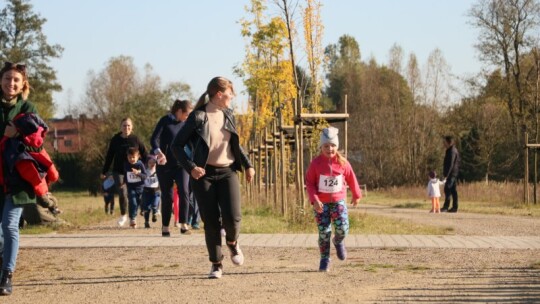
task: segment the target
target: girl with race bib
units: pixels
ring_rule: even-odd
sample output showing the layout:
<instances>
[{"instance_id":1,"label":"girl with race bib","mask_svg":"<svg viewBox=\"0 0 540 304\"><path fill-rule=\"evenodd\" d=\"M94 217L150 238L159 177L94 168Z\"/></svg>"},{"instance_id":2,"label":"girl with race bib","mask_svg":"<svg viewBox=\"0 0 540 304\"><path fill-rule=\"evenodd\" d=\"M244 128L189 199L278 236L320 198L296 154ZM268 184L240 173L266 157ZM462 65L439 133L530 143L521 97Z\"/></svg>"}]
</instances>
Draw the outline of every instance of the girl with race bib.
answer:
<instances>
[{"instance_id":1,"label":"girl with race bib","mask_svg":"<svg viewBox=\"0 0 540 304\"><path fill-rule=\"evenodd\" d=\"M150 211L152 214L152 222L156 223L157 219L157 213L160 201L161 193L157 176L156 169L157 159L155 155L149 155L147 162L147 171L148 175L144 182L144 186L142 198L143 207L145 223L145 228L150 228L149 220L150 218Z\"/></svg>"},{"instance_id":2,"label":"girl with race bib","mask_svg":"<svg viewBox=\"0 0 540 304\"><path fill-rule=\"evenodd\" d=\"M306 186L309 198L314 210L315 220L318 226L319 234L320 261L319 270L324 272L329 271L330 259L330 243L332 230L331 225L333 221L335 231L335 235L332 241L336 249L337 256L341 261L346 259L347 253L344 242L344 238L348 234L349 224L346 202L345 203L347 186L352 190L352 199L351 204L356 207L362 196L355 174L350 164L338 151L339 146L338 129L333 127L329 127L322 130L319 147L321 151L320 155L312 160L306 174Z\"/></svg>"}]
</instances>

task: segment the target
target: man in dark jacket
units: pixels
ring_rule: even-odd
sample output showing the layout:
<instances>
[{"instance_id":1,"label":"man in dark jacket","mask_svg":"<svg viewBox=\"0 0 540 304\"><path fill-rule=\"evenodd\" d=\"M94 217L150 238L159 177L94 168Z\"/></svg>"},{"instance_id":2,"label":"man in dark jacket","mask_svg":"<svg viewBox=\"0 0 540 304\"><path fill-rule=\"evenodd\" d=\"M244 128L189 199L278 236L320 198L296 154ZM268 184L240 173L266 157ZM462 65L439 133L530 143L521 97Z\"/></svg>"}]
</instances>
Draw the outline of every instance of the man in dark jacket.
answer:
<instances>
[{"instance_id":1,"label":"man in dark jacket","mask_svg":"<svg viewBox=\"0 0 540 304\"><path fill-rule=\"evenodd\" d=\"M459 168L461 159L452 136L445 136L443 141L446 151L443 166L443 175L445 180L446 180L444 188L445 198L444 205L440 212L457 212L458 208L457 178L459 172ZM453 203L451 208L449 209L450 202L450 198L452 198Z\"/></svg>"}]
</instances>

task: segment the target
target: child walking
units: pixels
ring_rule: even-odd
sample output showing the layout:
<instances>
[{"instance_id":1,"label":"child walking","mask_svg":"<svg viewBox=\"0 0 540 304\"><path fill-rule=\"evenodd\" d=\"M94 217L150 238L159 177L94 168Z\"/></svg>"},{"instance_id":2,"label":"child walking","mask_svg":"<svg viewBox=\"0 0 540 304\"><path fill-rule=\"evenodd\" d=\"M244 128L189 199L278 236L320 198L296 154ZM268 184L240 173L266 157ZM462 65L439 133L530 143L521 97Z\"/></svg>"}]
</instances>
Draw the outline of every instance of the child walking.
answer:
<instances>
[{"instance_id":1,"label":"child walking","mask_svg":"<svg viewBox=\"0 0 540 304\"><path fill-rule=\"evenodd\" d=\"M156 223L157 219L157 213L161 196L158 179L156 174L156 170L157 158L153 155L149 155L147 163L147 171L148 175L144 182L143 196L142 198L144 214L145 224L145 228L150 228L149 220L150 218L150 211L152 214L152 222Z\"/></svg>"},{"instance_id":2,"label":"child walking","mask_svg":"<svg viewBox=\"0 0 540 304\"><path fill-rule=\"evenodd\" d=\"M348 233L349 227L349 223L346 202L346 185L352 190L352 199L351 204L356 207L362 196L355 174L350 164L338 151L339 146L338 129L333 127L324 128L321 134L319 147L321 151L319 156L312 160L306 174L306 184L308 195L314 209L315 220L318 226L319 235L320 261L319 270L324 272L329 271L330 261L330 243L332 230L330 224L334 224L335 235L332 241L336 249L337 257L341 260L345 260L347 256L344 239Z\"/></svg>"},{"instance_id":3,"label":"child walking","mask_svg":"<svg viewBox=\"0 0 540 304\"><path fill-rule=\"evenodd\" d=\"M439 202L441 194L440 191L440 185L444 185L446 181L441 181L437 178L436 173L435 171L430 171L428 175L430 180L428 181L427 188L427 193L431 200L432 206L430 213L440 213L440 202Z\"/></svg>"},{"instance_id":4,"label":"child walking","mask_svg":"<svg viewBox=\"0 0 540 304\"><path fill-rule=\"evenodd\" d=\"M137 224L136 219L139 206L141 206L141 199L143 190L144 182L148 174L146 168L140 158L139 148L131 147L127 150L127 161L125 165L125 180L128 192L128 210L130 221L130 228L136 228Z\"/></svg>"}]
</instances>

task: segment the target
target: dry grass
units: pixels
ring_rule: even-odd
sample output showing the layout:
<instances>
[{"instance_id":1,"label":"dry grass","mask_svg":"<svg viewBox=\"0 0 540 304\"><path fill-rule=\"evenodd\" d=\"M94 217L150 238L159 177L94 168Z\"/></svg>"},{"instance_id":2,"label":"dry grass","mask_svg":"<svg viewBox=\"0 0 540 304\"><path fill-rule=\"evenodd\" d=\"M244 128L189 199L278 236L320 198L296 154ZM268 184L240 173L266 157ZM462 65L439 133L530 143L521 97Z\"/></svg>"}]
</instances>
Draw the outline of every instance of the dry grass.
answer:
<instances>
[{"instance_id":1,"label":"dry grass","mask_svg":"<svg viewBox=\"0 0 540 304\"><path fill-rule=\"evenodd\" d=\"M522 203L523 193L523 185L515 183L499 183L493 182L488 184L479 182L479 183L458 184L458 190L460 205L460 211L467 212L490 214L521 215L540 217L540 202L536 205L531 203L528 205ZM430 202L426 194L426 188L423 186L409 186L407 187L397 187L386 189L370 191L367 196L363 201L364 203L406 208L430 208ZM441 199L444 200L444 193ZM531 193L531 202L532 200L532 191Z\"/></svg>"}]
</instances>

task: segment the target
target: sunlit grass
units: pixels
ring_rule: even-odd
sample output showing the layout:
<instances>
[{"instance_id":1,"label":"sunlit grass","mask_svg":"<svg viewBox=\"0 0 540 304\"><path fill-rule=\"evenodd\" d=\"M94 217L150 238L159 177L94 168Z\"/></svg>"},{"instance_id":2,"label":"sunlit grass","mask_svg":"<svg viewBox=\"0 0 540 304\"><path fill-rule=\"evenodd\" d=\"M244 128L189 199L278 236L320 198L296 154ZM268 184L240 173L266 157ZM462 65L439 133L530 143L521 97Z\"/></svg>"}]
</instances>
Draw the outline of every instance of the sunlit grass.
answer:
<instances>
[{"instance_id":1,"label":"sunlit grass","mask_svg":"<svg viewBox=\"0 0 540 304\"><path fill-rule=\"evenodd\" d=\"M488 214L516 215L540 217L540 202L536 205L531 203L527 205L521 202L523 194L523 185L514 183L497 183L493 182L489 184L483 183L470 183L458 185L459 202L459 208L460 212L466 212ZM363 198L362 203L367 204L390 206L396 208L412 208L429 210L432 204L427 197L425 187L421 186L408 186L369 191L367 196ZM444 200L444 193L441 199L441 205Z\"/></svg>"}]
</instances>

